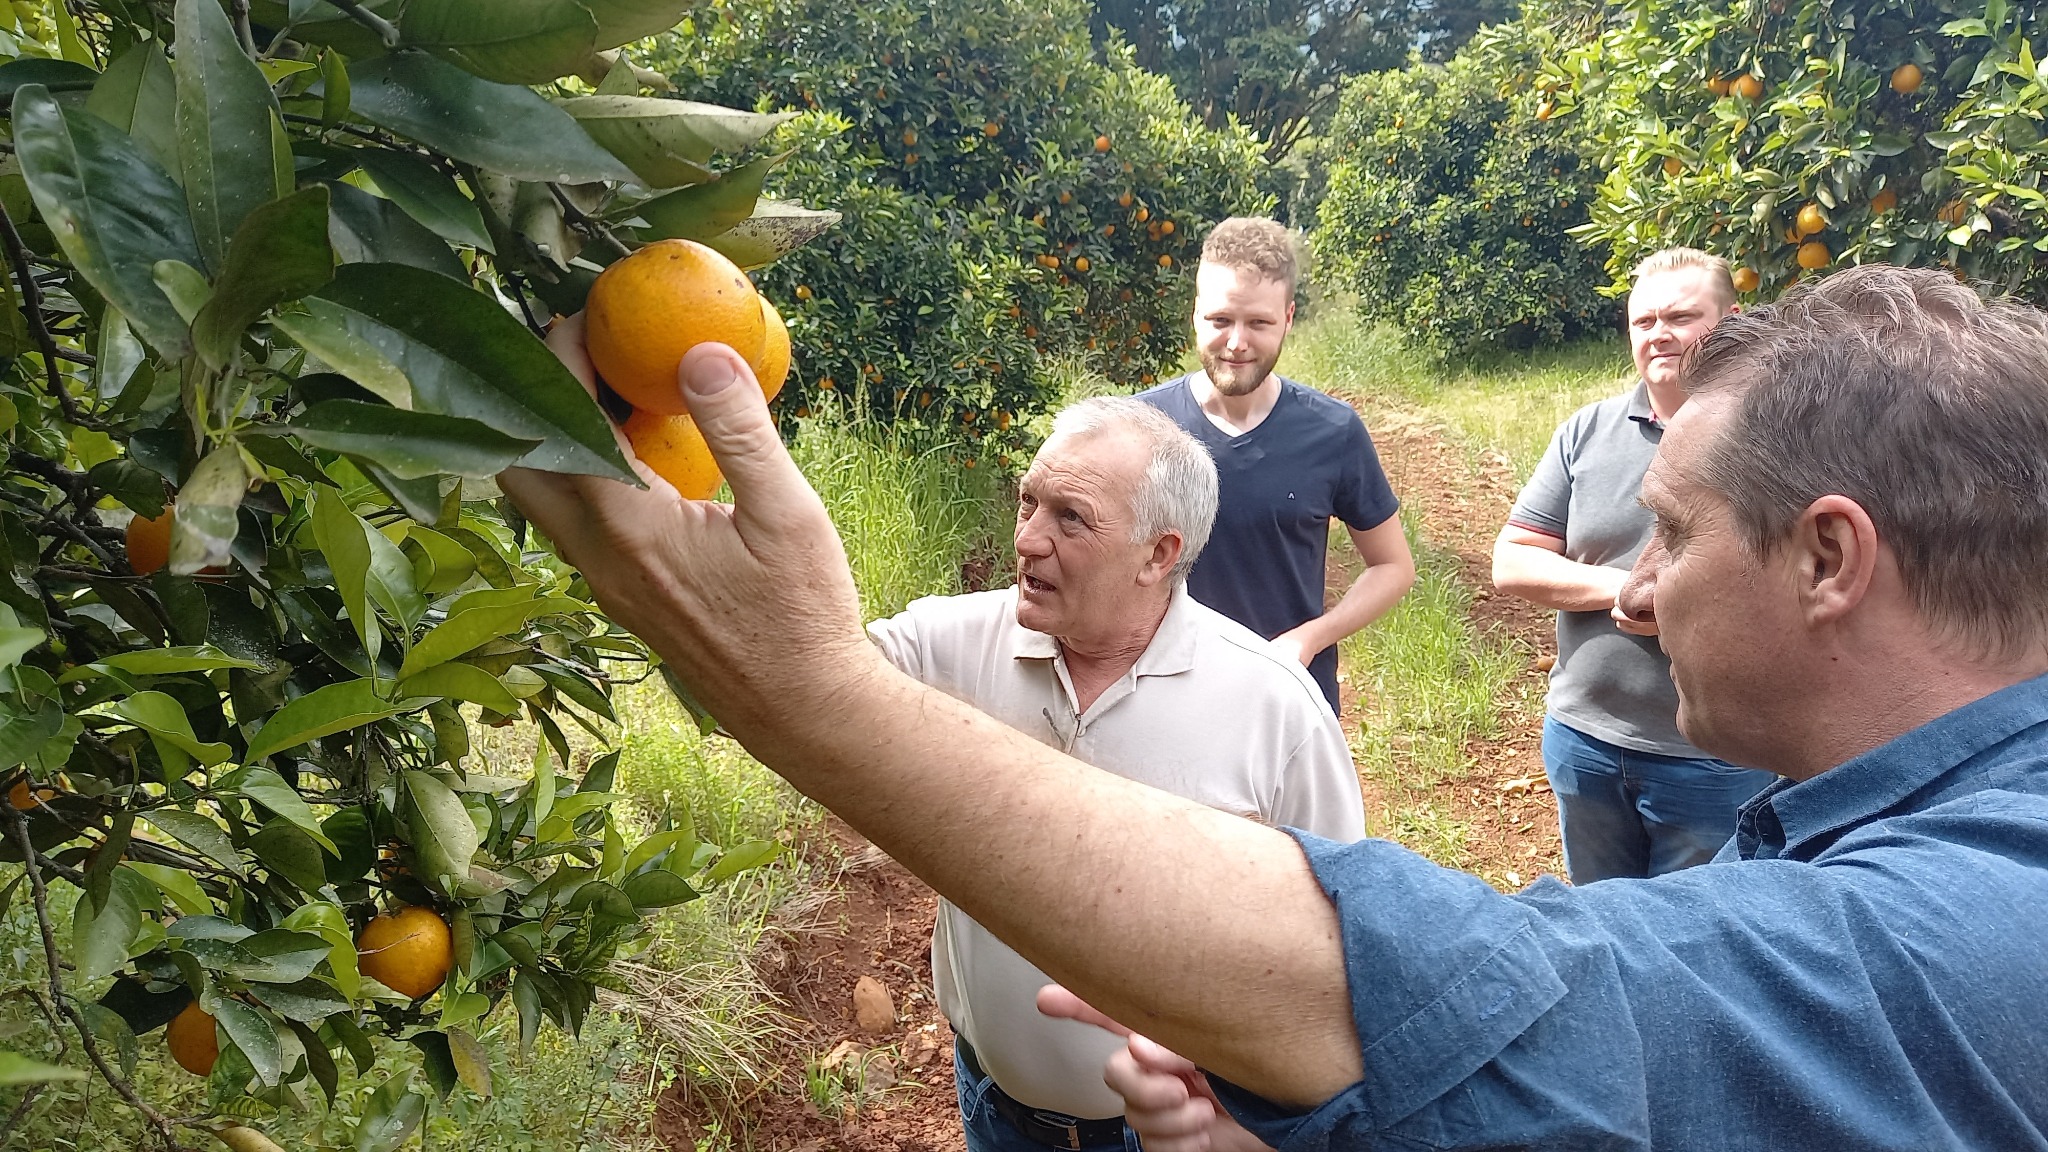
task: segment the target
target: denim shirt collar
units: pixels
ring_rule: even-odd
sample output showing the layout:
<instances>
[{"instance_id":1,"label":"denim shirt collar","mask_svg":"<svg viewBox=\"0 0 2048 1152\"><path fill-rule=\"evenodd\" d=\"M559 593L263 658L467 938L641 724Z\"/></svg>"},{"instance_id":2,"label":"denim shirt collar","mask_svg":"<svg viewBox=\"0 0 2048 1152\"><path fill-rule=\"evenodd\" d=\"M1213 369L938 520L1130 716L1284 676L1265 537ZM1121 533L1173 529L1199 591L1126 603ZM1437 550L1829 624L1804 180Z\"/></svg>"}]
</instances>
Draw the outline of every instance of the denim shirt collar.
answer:
<instances>
[{"instance_id":1,"label":"denim shirt collar","mask_svg":"<svg viewBox=\"0 0 2048 1152\"><path fill-rule=\"evenodd\" d=\"M1835 835L1879 817L1941 783L1943 791L2004 765L2000 762L1978 760L1981 754L2027 729L2048 722L2048 674L2007 687L1953 711L1803 782L1780 781L1743 807L1733 847L1743 859L1812 858L1834 841Z\"/></svg>"}]
</instances>

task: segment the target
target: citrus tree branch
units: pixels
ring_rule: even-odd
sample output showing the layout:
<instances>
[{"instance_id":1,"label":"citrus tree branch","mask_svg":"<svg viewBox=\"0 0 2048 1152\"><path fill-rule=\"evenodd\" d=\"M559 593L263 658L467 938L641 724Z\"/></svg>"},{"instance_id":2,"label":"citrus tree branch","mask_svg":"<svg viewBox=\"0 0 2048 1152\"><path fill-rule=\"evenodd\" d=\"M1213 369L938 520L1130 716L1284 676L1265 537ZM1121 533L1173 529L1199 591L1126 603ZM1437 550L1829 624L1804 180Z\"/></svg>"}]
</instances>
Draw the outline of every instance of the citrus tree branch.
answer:
<instances>
[{"instance_id":1,"label":"citrus tree branch","mask_svg":"<svg viewBox=\"0 0 2048 1152\"><path fill-rule=\"evenodd\" d=\"M60 355L43 315L41 290L32 273L25 248L14 223L4 207L0 205L0 241L4 241L8 257L22 288L22 309L38 348L42 352L48 387L68 422L85 427L96 427L98 423L87 418L66 388L58 366Z\"/></svg>"}]
</instances>

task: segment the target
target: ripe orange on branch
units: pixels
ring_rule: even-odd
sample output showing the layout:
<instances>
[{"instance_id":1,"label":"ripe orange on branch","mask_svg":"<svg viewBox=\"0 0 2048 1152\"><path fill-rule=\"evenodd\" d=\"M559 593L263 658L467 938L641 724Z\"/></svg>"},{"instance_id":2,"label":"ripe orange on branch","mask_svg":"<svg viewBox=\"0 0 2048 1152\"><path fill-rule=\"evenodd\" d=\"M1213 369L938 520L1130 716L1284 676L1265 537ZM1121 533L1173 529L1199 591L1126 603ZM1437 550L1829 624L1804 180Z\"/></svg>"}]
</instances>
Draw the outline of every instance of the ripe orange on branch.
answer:
<instances>
[{"instance_id":1,"label":"ripe orange on branch","mask_svg":"<svg viewBox=\"0 0 2048 1152\"><path fill-rule=\"evenodd\" d=\"M1730 85L1730 91L1743 99L1753 101L1763 96L1764 86L1760 78L1749 72L1735 78Z\"/></svg>"},{"instance_id":2,"label":"ripe orange on branch","mask_svg":"<svg viewBox=\"0 0 2048 1152\"><path fill-rule=\"evenodd\" d=\"M173 508L167 504L162 513L153 519L137 515L128 523L125 536L127 557L131 569L139 576L148 576L164 568L168 561L174 514Z\"/></svg>"},{"instance_id":3,"label":"ripe orange on branch","mask_svg":"<svg viewBox=\"0 0 2048 1152\"><path fill-rule=\"evenodd\" d=\"M1827 222L1819 206L1811 202L1802 207L1797 216L1797 230L1803 236L1816 234L1825 230Z\"/></svg>"},{"instance_id":4,"label":"ripe orange on branch","mask_svg":"<svg viewBox=\"0 0 2048 1152\"><path fill-rule=\"evenodd\" d=\"M1916 92L1922 87L1924 80L1923 71L1915 64L1910 62L1901 65L1891 73L1890 86L1894 91L1903 95L1910 95Z\"/></svg>"},{"instance_id":5,"label":"ripe orange on branch","mask_svg":"<svg viewBox=\"0 0 2048 1152\"><path fill-rule=\"evenodd\" d=\"M452 962L452 937L447 923L434 911L422 906L410 906L372 918L356 939L361 973L404 995L418 1000L442 986Z\"/></svg>"},{"instance_id":6,"label":"ripe orange on branch","mask_svg":"<svg viewBox=\"0 0 2048 1152\"><path fill-rule=\"evenodd\" d=\"M743 272L721 253L690 240L671 239L654 242L610 265L591 287L587 303L587 343L592 362L608 385L635 408L674 416L688 411L678 386L677 373L683 355L698 344L712 340L729 345L758 370L766 338L766 316L759 295Z\"/></svg>"},{"instance_id":7,"label":"ripe orange on branch","mask_svg":"<svg viewBox=\"0 0 2048 1152\"><path fill-rule=\"evenodd\" d=\"M189 1003L167 1026L165 1036L167 1047L172 1057L182 1068L196 1076L205 1077L211 1074L219 1053L214 1017L202 1010L196 1000Z\"/></svg>"},{"instance_id":8,"label":"ripe orange on branch","mask_svg":"<svg viewBox=\"0 0 2048 1152\"><path fill-rule=\"evenodd\" d=\"M1816 270L1827 267L1832 261L1833 257L1827 246L1819 241L1808 241L1799 247L1796 258L1801 269Z\"/></svg>"},{"instance_id":9,"label":"ripe orange on branch","mask_svg":"<svg viewBox=\"0 0 2048 1152\"><path fill-rule=\"evenodd\" d=\"M1882 215L1889 212L1896 206L1897 198L1895 193L1891 188L1886 188L1877 193L1870 202L1870 209L1873 215Z\"/></svg>"},{"instance_id":10,"label":"ripe orange on branch","mask_svg":"<svg viewBox=\"0 0 2048 1152\"><path fill-rule=\"evenodd\" d=\"M1754 268L1746 267L1738 267L1731 274L1733 286L1737 291L1746 293L1755 291L1760 282L1759 274Z\"/></svg>"},{"instance_id":11,"label":"ripe orange on branch","mask_svg":"<svg viewBox=\"0 0 2048 1152\"><path fill-rule=\"evenodd\" d=\"M722 482L722 476L701 433L689 415L667 416L637 411L622 428L637 457L671 485L686 500L707 500L716 494ZM830 390L832 382L827 378L820 381L820 388Z\"/></svg>"}]
</instances>

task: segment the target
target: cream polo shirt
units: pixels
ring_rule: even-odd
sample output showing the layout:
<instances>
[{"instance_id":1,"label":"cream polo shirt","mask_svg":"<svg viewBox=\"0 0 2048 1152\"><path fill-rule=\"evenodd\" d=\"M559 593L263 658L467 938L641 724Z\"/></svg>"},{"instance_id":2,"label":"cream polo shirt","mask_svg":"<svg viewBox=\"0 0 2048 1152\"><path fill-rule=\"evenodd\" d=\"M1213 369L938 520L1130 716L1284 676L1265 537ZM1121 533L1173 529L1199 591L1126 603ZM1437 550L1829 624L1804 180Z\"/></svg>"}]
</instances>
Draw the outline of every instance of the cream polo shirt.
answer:
<instances>
[{"instance_id":1,"label":"cream polo shirt","mask_svg":"<svg viewBox=\"0 0 2048 1152\"><path fill-rule=\"evenodd\" d=\"M1312 677L1257 635L1195 601L1177 589L1155 637L1131 669L1079 716L1068 670L1053 637L1018 626L1014 589L917 600L899 615L868 625L872 638L897 667L1025 733L1094 766L1229 812L1347 843L1365 836L1362 795L1344 733ZM1004 1091L1027 1105L1091 1119L1122 1115L1122 1101L1102 1083L1103 1064L1122 1041L1095 1027L1039 1015L1034 997L1049 978L948 902L941 901L933 945L933 969L940 1006L956 1031L973 1046L985 1070Z\"/></svg>"}]
</instances>

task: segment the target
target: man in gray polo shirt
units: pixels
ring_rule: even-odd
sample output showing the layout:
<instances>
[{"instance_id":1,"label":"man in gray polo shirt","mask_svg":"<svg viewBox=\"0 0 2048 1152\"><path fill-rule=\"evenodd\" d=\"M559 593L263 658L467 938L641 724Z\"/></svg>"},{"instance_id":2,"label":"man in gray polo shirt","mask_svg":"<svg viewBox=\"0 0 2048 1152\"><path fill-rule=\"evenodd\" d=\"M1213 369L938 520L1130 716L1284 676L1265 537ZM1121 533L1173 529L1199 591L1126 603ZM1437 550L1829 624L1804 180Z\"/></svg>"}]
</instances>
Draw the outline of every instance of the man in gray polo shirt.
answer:
<instances>
[{"instance_id":1,"label":"man in gray polo shirt","mask_svg":"<svg viewBox=\"0 0 2048 1152\"><path fill-rule=\"evenodd\" d=\"M1365 835L1361 790L1342 730L1308 670L1273 644L1190 598L1184 583L1215 519L1219 479L1207 450L1160 411L1133 398L1088 400L1064 410L1020 485L1015 541L1019 567L1015 588L922 600L868 628L881 651L904 672L1094 766L1246 818L1349 842ZM1116 1152L1137 1146L1122 1122L1123 1103L1102 1081L1103 1063L1122 1042L1098 1027L1041 1016L1034 1000L1049 978L954 906L942 900L932 949L938 1001L957 1034L956 1080L969 1152L1027 1152L1040 1147ZM1011 782L992 775L981 785L998 797Z\"/></svg>"},{"instance_id":2,"label":"man in gray polo shirt","mask_svg":"<svg viewBox=\"0 0 2048 1152\"><path fill-rule=\"evenodd\" d=\"M1710 860L1734 832L1737 808L1776 777L1709 758L1678 734L1678 699L1653 621L1632 620L1615 606L1623 581L1652 534L1653 518L1638 496L1667 421L1686 400L1677 378L1682 355L1737 305L1727 262L1698 250L1679 248L1653 254L1634 269L1628 305L1628 331L1639 380L1629 392L1582 408L1559 427L1495 544L1492 576L1499 591L1557 610L1558 655L1551 677L1542 747L1547 773L1558 802L1566 868L1573 883L1666 873Z\"/></svg>"}]
</instances>

